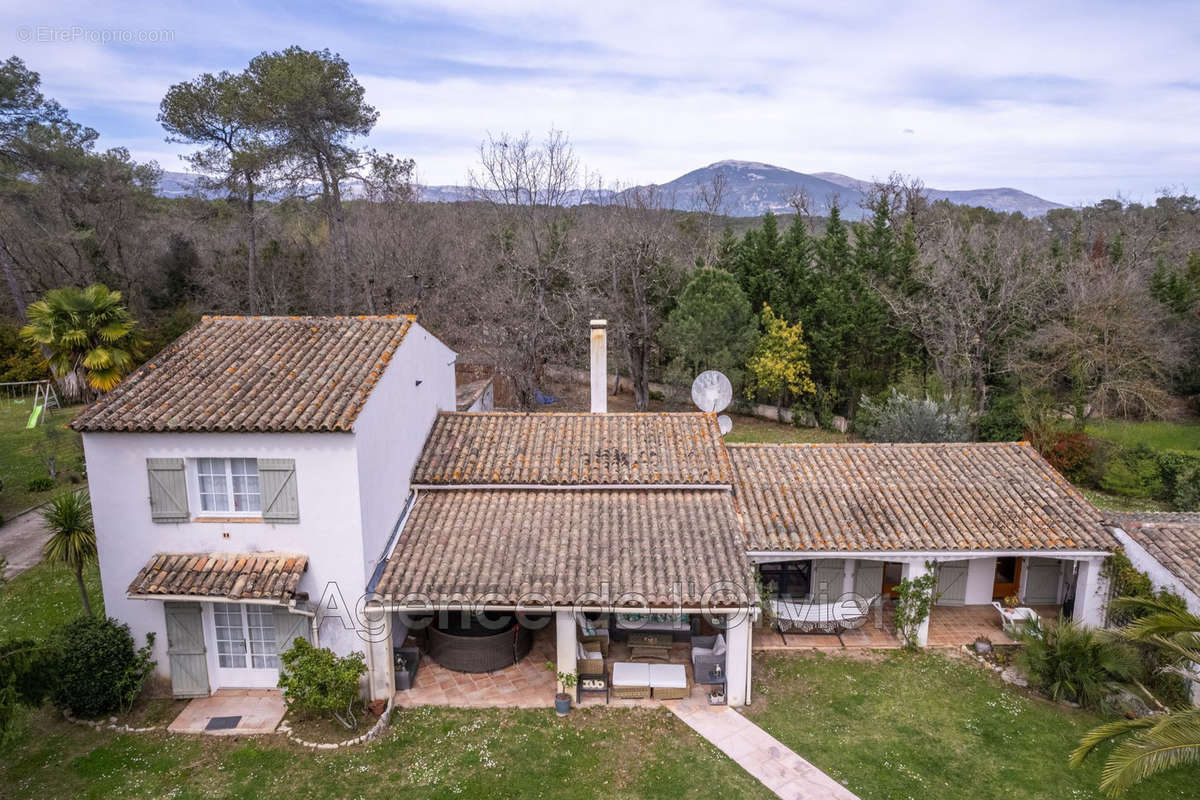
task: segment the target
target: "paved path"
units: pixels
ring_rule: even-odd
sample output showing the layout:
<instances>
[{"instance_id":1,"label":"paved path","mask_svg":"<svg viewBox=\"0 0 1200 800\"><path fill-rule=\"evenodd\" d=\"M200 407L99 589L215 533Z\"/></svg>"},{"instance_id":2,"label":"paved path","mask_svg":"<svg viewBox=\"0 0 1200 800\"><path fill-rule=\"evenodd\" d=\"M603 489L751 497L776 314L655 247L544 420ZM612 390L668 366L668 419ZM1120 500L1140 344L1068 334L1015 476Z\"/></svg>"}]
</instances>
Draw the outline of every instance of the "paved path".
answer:
<instances>
[{"instance_id":1,"label":"paved path","mask_svg":"<svg viewBox=\"0 0 1200 800\"><path fill-rule=\"evenodd\" d=\"M860 800L853 793L785 746L734 709L725 706L709 707L705 701L683 700L663 703L690 727L713 744L778 796L787 800Z\"/></svg>"},{"instance_id":2,"label":"paved path","mask_svg":"<svg viewBox=\"0 0 1200 800\"><path fill-rule=\"evenodd\" d=\"M37 508L15 517L0 526L0 554L7 558L8 566L4 577L11 579L42 561L42 550L48 535L41 518L42 508Z\"/></svg>"}]
</instances>

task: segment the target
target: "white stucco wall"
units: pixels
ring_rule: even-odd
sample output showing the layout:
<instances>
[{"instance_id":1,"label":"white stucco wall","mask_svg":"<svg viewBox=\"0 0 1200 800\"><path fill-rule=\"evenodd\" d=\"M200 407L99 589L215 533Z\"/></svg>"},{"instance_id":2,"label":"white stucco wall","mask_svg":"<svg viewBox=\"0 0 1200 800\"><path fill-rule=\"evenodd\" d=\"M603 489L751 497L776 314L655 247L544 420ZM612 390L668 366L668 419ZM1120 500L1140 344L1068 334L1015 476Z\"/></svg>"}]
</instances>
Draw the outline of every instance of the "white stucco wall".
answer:
<instances>
[{"instance_id":1,"label":"white stucco wall","mask_svg":"<svg viewBox=\"0 0 1200 800\"><path fill-rule=\"evenodd\" d=\"M417 323L413 324L353 425L361 501L361 524L364 560L361 568L365 580L369 579L407 499L411 475L438 410L455 410L455 353Z\"/></svg>"},{"instance_id":2,"label":"white stucco wall","mask_svg":"<svg viewBox=\"0 0 1200 800\"><path fill-rule=\"evenodd\" d=\"M161 602L126 598L127 585L155 552L234 552L277 551L306 553L310 564L298 587L317 604L328 582L355 589L345 598L353 604L363 587L362 568L363 556L354 437L346 433L85 433L83 437L94 514L106 613L128 623L139 642L148 631L156 634L155 656L159 675L168 675L165 623ZM294 458L300 513L299 524L194 522L161 525L150 520L146 458L196 458L201 457ZM343 630L336 622L322 626L321 643L342 653L363 649L355 632ZM193 498L189 505L193 514L199 509Z\"/></svg>"},{"instance_id":3,"label":"white stucco wall","mask_svg":"<svg viewBox=\"0 0 1200 800\"><path fill-rule=\"evenodd\" d=\"M1147 574L1156 589L1166 588L1183 597L1190 612L1194 614L1200 614L1200 596L1188 588L1169 570L1159 562L1144 548L1124 531L1118 528L1112 531L1124 548L1126 554L1134 566Z\"/></svg>"}]
</instances>

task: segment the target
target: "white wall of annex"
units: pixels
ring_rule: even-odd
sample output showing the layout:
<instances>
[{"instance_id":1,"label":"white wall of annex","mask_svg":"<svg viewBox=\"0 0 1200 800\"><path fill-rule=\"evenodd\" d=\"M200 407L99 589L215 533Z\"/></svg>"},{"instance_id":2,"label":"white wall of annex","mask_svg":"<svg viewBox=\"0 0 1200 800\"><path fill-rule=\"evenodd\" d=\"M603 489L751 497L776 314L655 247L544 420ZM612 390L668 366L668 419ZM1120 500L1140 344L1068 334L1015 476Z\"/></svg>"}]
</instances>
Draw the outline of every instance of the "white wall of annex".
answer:
<instances>
[{"instance_id":1,"label":"white wall of annex","mask_svg":"<svg viewBox=\"0 0 1200 800\"><path fill-rule=\"evenodd\" d=\"M438 411L455 409L455 353L417 323L413 323L354 424L361 503L361 519L364 559L361 571L367 580L380 557L409 494L411 476Z\"/></svg>"}]
</instances>

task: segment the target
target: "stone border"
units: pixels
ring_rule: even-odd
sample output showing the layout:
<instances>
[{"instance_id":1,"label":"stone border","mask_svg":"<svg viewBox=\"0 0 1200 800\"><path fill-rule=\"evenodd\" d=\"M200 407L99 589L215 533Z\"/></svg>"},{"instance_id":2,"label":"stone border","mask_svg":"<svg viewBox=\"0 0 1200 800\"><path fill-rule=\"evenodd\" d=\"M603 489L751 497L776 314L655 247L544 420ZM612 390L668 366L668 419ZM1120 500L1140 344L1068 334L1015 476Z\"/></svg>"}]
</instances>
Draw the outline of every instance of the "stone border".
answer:
<instances>
[{"instance_id":1,"label":"stone border","mask_svg":"<svg viewBox=\"0 0 1200 800\"><path fill-rule=\"evenodd\" d=\"M360 736L334 743L315 743L304 740L294 734L288 722L282 720L277 728L277 732L284 734L288 740L298 745L316 750L333 750L353 746L367 742L379 736L389 723L394 704L394 693L388 700L387 705L380 717L370 730Z\"/></svg>"},{"instance_id":2,"label":"stone border","mask_svg":"<svg viewBox=\"0 0 1200 800\"><path fill-rule=\"evenodd\" d=\"M377 738L389 723L394 704L394 695L389 700L383 713L369 731L357 737L334 743L315 743L304 740L295 735L286 721L281 721L274 732L266 735L282 734L293 743L316 750L333 750L361 744ZM91 728L95 730L109 730L122 733L146 733L167 729L167 725L136 727L117 723L117 717L113 716L106 722L76 718L68 711L63 710L63 717L70 723Z\"/></svg>"},{"instance_id":3,"label":"stone border","mask_svg":"<svg viewBox=\"0 0 1200 800\"><path fill-rule=\"evenodd\" d=\"M998 674L1002 681L1021 688L1029 688L1029 683L1013 666L1005 667L992 663L977 653L971 645L960 645L961 650L984 667Z\"/></svg>"},{"instance_id":4,"label":"stone border","mask_svg":"<svg viewBox=\"0 0 1200 800\"><path fill-rule=\"evenodd\" d=\"M160 726L137 727L116 723L117 717L111 716L107 723L96 720L89 720L76 718L68 711L64 710L62 714L65 719L73 724L90 727L96 730L110 730L123 733L146 733L165 729L166 726Z\"/></svg>"}]
</instances>

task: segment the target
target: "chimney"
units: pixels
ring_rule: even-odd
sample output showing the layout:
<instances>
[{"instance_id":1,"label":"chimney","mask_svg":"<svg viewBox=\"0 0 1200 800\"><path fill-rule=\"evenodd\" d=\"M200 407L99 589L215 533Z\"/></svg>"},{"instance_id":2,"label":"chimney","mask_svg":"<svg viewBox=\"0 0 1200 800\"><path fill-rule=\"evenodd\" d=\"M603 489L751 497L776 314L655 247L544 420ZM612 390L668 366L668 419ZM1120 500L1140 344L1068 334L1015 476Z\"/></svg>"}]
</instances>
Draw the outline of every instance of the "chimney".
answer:
<instances>
[{"instance_id":1,"label":"chimney","mask_svg":"<svg viewBox=\"0 0 1200 800\"><path fill-rule=\"evenodd\" d=\"M593 319L591 322L590 363L591 413L607 413L607 354L606 335L607 321L603 319Z\"/></svg>"}]
</instances>

